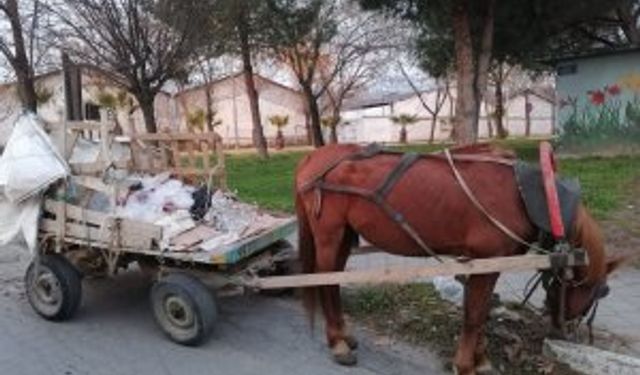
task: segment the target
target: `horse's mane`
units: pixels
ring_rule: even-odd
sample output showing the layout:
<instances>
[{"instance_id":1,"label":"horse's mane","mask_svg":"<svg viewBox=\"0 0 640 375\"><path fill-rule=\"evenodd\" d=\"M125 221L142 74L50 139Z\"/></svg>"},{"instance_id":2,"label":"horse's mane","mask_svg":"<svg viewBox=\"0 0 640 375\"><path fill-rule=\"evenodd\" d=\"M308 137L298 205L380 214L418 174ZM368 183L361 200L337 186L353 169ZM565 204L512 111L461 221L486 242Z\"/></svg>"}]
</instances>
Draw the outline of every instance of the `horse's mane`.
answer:
<instances>
[{"instance_id":1,"label":"horse's mane","mask_svg":"<svg viewBox=\"0 0 640 375\"><path fill-rule=\"evenodd\" d=\"M603 279L606 275L607 271L606 256L604 248L604 242L601 230L593 218L589 215L584 207L581 204L578 209L574 226L574 236L573 240L574 244L586 250L589 261L586 270L585 281L589 283L597 282Z\"/></svg>"},{"instance_id":2,"label":"horse's mane","mask_svg":"<svg viewBox=\"0 0 640 375\"><path fill-rule=\"evenodd\" d=\"M453 154L464 154L487 155L509 159L515 159L517 156L513 150L511 150L485 142L486 143L479 143L461 146L457 146L450 149Z\"/></svg>"}]
</instances>

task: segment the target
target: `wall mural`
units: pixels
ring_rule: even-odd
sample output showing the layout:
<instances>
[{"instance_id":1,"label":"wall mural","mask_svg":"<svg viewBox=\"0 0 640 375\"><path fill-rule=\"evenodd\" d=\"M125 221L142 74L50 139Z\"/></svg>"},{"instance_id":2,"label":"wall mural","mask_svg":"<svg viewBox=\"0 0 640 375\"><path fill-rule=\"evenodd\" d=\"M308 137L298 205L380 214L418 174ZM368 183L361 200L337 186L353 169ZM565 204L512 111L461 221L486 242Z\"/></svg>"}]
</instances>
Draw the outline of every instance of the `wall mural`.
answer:
<instances>
[{"instance_id":1,"label":"wall mural","mask_svg":"<svg viewBox=\"0 0 640 375\"><path fill-rule=\"evenodd\" d=\"M601 146L610 147L640 147L640 72L633 72L621 76L618 80L599 88L595 88L584 93L582 97L576 97L568 96L560 100L559 105L560 116L562 118L559 137L559 145L566 149L593 149Z\"/></svg>"}]
</instances>

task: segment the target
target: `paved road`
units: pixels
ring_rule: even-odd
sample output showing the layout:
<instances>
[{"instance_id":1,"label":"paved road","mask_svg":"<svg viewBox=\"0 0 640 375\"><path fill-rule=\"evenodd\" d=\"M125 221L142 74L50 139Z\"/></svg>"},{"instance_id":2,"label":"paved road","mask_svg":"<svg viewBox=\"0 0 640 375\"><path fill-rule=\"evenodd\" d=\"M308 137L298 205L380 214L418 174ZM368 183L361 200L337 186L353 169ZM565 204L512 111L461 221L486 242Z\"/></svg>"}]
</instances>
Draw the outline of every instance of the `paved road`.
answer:
<instances>
[{"instance_id":1,"label":"paved road","mask_svg":"<svg viewBox=\"0 0 640 375\"><path fill-rule=\"evenodd\" d=\"M359 352L360 366L353 368L344 368L333 364L325 348L321 331L311 336L303 313L297 300L254 296L225 299L220 302L220 319L212 340L201 348L185 348L169 342L155 326L148 304L149 282L137 273L127 273L114 280L90 280L85 283L84 301L78 316L73 321L62 323L49 323L37 317L26 301L22 287L22 277L25 257L18 257L12 248L0 248L0 303L2 310L0 317L0 374L23 375L95 375L220 374L248 375L257 374L305 374L316 375L349 374L365 375L384 374L442 374L441 363L427 352L385 340L363 331L358 332L362 343Z\"/></svg>"}]
</instances>

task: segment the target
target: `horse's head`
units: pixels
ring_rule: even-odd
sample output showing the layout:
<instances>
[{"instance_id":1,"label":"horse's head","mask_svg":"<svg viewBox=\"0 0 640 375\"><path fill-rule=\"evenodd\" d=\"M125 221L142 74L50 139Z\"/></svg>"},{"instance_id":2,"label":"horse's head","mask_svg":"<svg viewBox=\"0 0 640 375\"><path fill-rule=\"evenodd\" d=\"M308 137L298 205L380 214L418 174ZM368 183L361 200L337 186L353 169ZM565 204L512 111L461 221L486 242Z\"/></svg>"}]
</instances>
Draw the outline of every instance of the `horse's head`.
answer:
<instances>
[{"instance_id":1,"label":"horse's head","mask_svg":"<svg viewBox=\"0 0 640 375\"><path fill-rule=\"evenodd\" d=\"M608 260L604 249L604 240L599 226L583 206L579 204L571 238L571 245L576 248L582 248L586 253L588 261L587 266L576 266L571 268L572 277L564 281L564 300L562 296L562 275L547 274L545 282L545 288L547 292L546 305L551 314L554 326L559 329L562 322L559 316L563 316L565 320L574 320L584 317L598 300L607 296L609 289L607 282L608 275L621 265L627 259L623 257L618 257ZM560 314L562 306L564 306L563 314Z\"/></svg>"},{"instance_id":2,"label":"horse's head","mask_svg":"<svg viewBox=\"0 0 640 375\"><path fill-rule=\"evenodd\" d=\"M586 267L574 267L570 270L573 274L573 279L565 281L564 301L562 301L562 275L547 274L544 280L544 283L547 294L545 304L551 316L554 328L560 329L563 323L561 316L567 321L581 319L586 316L597 301L606 297L609 292L609 287L607 283L607 276L612 272L623 262L623 258L617 258L605 262L605 271L596 278L589 275L589 269ZM564 310L562 315L560 310L564 304Z\"/></svg>"}]
</instances>

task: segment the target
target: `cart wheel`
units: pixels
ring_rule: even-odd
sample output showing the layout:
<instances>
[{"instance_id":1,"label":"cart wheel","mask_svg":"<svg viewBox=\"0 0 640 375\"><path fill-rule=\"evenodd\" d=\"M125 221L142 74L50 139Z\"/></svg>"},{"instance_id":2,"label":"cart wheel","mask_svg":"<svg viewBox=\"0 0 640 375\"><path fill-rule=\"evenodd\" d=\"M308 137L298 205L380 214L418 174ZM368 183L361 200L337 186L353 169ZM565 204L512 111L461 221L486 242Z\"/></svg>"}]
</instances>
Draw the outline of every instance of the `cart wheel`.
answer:
<instances>
[{"instance_id":1,"label":"cart wheel","mask_svg":"<svg viewBox=\"0 0 640 375\"><path fill-rule=\"evenodd\" d=\"M207 339L211 332L217 316L216 306L212 295L205 285L197 279L185 274L175 273L159 280L153 285L151 292L151 300L155 319L167 336L173 341L182 345L197 346Z\"/></svg>"},{"instance_id":2,"label":"cart wheel","mask_svg":"<svg viewBox=\"0 0 640 375\"><path fill-rule=\"evenodd\" d=\"M82 286L80 274L67 259L59 255L41 255L38 267L38 272L36 276L36 264L32 262L27 269L25 277L25 287L28 300L33 309L45 319L55 321L63 321L72 318L80 306L82 294Z\"/></svg>"}]
</instances>

